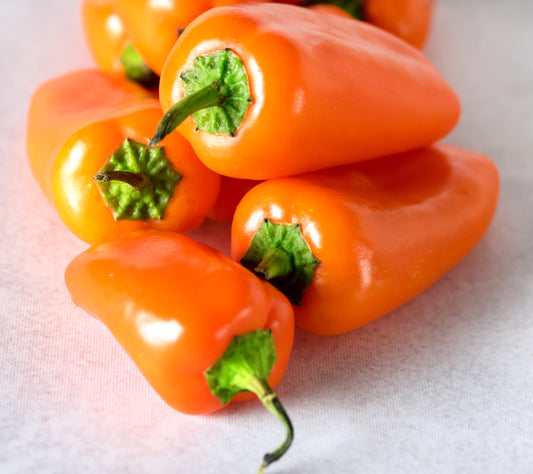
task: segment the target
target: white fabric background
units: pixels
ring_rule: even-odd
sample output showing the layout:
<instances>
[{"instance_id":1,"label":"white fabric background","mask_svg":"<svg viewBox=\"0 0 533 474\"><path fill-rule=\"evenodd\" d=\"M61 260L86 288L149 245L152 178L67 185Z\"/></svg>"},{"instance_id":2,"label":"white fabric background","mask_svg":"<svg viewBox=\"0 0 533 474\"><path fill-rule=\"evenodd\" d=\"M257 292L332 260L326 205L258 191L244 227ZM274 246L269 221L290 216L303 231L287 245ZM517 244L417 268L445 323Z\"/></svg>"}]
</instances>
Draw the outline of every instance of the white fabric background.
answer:
<instances>
[{"instance_id":1,"label":"white fabric background","mask_svg":"<svg viewBox=\"0 0 533 474\"><path fill-rule=\"evenodd\" d=\"M285 458L267 470L271 473L520 473L533 472L533 28L532 0L440 0L427 53L458 92L464 107L459 126L446 141L490 155L501 169L502 199L495 219L486 237L462 263L414 301L362 329L344 336L321 338L298 331L290 367L278 391L297 428L294 445ZM63 283L64 266L86 246L67 232L31 178L25 155L25 116L30 94L41 81L70 69L91 65L79 26L77 0L2 0L0 7L1 70L0 139L0 473L249 473L255 470L264 452L277 446L284 434L280 424L257 403L235 404L213 416L193 417L176 413L159 399L105 328L72 304ZM208 224L193 234L227 251L229 226Z\"/></svg>"}]
</instances>

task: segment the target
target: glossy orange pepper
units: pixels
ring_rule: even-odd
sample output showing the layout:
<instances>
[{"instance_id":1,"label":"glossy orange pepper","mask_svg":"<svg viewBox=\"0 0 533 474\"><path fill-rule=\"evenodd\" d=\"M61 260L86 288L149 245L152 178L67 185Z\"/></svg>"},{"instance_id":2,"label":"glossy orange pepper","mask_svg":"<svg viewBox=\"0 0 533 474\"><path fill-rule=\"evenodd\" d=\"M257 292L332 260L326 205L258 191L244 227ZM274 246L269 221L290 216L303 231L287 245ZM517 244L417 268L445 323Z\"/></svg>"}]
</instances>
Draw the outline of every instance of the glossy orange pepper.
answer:
<instances>
[{"instance_id":1,"label":"glossy orange pepper","mask_svg":"<svg viewBox=\"0 0 533 474\"><path fill-rule=\"evenodd\" d=\"M111 0L83 0L81 5L82 21L84 31L90 51L100 69L106 72L124 74L130 79L148 88L154 88L158 86L159 78L146 64L144 60L133 47L128 34L121 18L117 13Z\"/></svg>"},{"instance_id":2,"label":"glossy orange pepper","mask_svg":"<svg viewBox=\"0 0 533 474\"><path fill-rule=\"evenodd\" d=\"M213 220L221 222L231 222L238 204L242 198L248 191L261 182L261 181L237 179L222 176L219 195L215 204L208 214L208 217Z\"/></svg>"},{"instance_id":3,"label":"glossy orange pepper","mask_svg":"<svg viewBox=\"0 0 533 474\"><path fill-rule=\"evenodd\" d=\"M187 142L177 133L163 143L163 150L172 170L182 175L164 211L164 217L146 219L127 217L116 218L93 178L127 137L145 145L162 116L158 102L153 96L140 87L120 77L93 70L81 70L45 82L33 95L28 117L27 148L32 170L41 188L50 201L54 203L60 216L69 229L82 240L93 243L114 238L127 231L146 228L185 232L199 225L213 205L218 195L220 177L202 165ZM145 186L149 191L154 184L153 180Z\"/></svg>"},{"instance_id":4,"label":"glossy orange pepper","mask_svg":"<svg viewBox=\"0 0 533 474\"><path fill-rule=\"evenodd\" d=\"M325 15L295 6L276 4L249 4L210 10L198 18L181 36L167 61L160 81L160 100L164 111L169 111L184 98L184 73L190 73L198 60L228 51L242 61L250 91L249 108L233 135L209 132L200 128L194 117L186 118L177 128L189 141L204 164L218 173L236 178L269 179L382 156L428 145L447 134L457 122L460 112L460 104L454 92L424 56L406 43L370 25L336 15ZM196 81L200 74L196 74L188 81ZM224 83L224 78L217 78L217 84ZM232 99L222 95L222 101Z\"/></svg>"},{"instance_id":5,"label":"glossy orange pepper","mask_svg":"<svg viewBox=\"0 0 533 474\"><path fill-rule=\"evenodd\" d=\"M431 26L433 13L435 6L435 0L315 0L302 0L294 3L301 5L312 5L311 8L327 13L346 15L352 15L346 10L353 9L357 11L356 17L373 25L389 32L418 48L422 48L427 38Z\"/></svg>"},{"instance_id":6,"label":"glossy orange pepper","mask_svg":"<svg viewBox=\"0 0 533 474\"><path fill-rule=\"evenodd\" d=\"M180 31L184 29L198 16L208 10L217 6L248 2L252 0L167 0L163 2L156 2L148 0L112 0L116 9L119 13L125 24L133 44L153 71L160 75L169 52L178 38ZM254 0L267 2L271 0Z\"/></svg>"},{"instance_id":7,"label":"glossy orange pepper","mask_svg":"<svg viewBox=\"0 0 533 474\"><path fill-rule=\"evenodd\" d=\"M433 13L435 6L435 0L365 0L364 5L364 19L372 24L389 32L399 37L418 48L422 48L426 41L431 26Z\"/></svg>"},{"instance_id":8,"label":"glossy orange pepper","mask_svg":"<svg viewBox=\"0 0 533 474\"><path fill-rule=\"evenodd\" d=\"M180 33L184 29L199 15L212 8L234 4L256 2L271 2L272 0L169 0L162 2L156 2L148 0L112 0L116 9L122 18L130 35L133 44L150 67L156 73L161 74L164 64ZM293 3L288 0L282 3Z\"/></svg>"},{"instance_id":9,"label":"glossy orange pepper","mask_svg":"<svg viewBox=\"0 0 533 474\"><path fill-rule=\"evenodd\" d=\"M180 234L154 231L137 231L112 242L94 246L74 259L66 270L65 281L75 303L104 323L133 360L147 380L166 403L183 413L204 414L221 409L223 404L206 379L206 373L214 373L213 366L221 359L236 336L249 335L266 330L272 334L274 344L269 349L261 342L252 346L252 354L241 354L246 361L250 355L266 365L274 364L264 381L253 364L234 363L237 380L231 380L234 392L245 391L234 398L242 400L252 398L254 391L269 409L279 416L279 401L270 388L278 383L286 370L293 341L294 327L293 311L287 299L272 286L262 281L221 253ZM224 359L222 365L232 362Z\"/></svg>"},{"instance_id":10,"label":"glossy orange pepper","mask_svg":"<svg viewBox=\"0 0 533 474\"><path fill-rule=\"evenodd\" d=\"M301 297L301 306L295 308L296 325L310 332L325 335L341 334L359 327L387 313L410 300L428 287L460 261L476 244L487 230L496 208L499 186L498 171L487 156L446 145L437 146L344 167L261 183L250 191L238 204L232 227L232 257L284 290L295 304ZM288 230L293 231L292 242L297 237L303 239L304 245L290 247ZM264 227L273 241L264 238L259 231ZM301 277L306 271L309 276L307 287Z\"/></svg>"},{"instance_id":11,"label":"glossy orange pepper","mask_svg":"<svg viewBox=\"0 0 533 474\"><path fill-rule=\"evenodd\" d=\"M85 36L91 53L96 63L103 71L111 73L116 72L123 72L121 57L125 48L129 41L122 20L116 12L112 4L112 0L82 0L81 9L82 24Z\"/></svg>"}]
</instances>

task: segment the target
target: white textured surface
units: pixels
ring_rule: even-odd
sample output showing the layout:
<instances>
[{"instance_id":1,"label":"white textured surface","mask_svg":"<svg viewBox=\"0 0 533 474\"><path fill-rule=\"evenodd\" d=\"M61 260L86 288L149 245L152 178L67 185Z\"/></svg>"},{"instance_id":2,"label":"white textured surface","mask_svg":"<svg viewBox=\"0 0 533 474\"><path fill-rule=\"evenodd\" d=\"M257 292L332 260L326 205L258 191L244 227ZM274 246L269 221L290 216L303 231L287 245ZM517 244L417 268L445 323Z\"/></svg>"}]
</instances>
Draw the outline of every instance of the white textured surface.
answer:
<instances>
[{"instance_id":1,"label":"white textured surface","mask_svg":"<svg viewBox=\"0 0 533 474\"><path fill-rule=\"evenodd\" d=\"M483 241L460 265L414 301L354 333L339 337L322 338L298 332L289 371L277 390L296 424L296 441L286 457L267 471L274 473L509 473L533 473L533 57L533 2L529 0L441 0L427 53L463 99L463 117L448 142L489 154L499 166L502 179L501 202L494 223ZM256 403L236 404L213 416L191 417L174 412L158 398L104 327L73 306L63 284L63 270L70 259L86 247L66 231L33 182L26 161L24 143L26 109L31 92L44 79L91 63L80 32L77 0L1 0L0 5L1 100L0 105L0 315L0 473L252 473L265 450L275 447L284 434L276 421ZM194 234L227 250L228 227L210 225Z\"/></svg>"}]
</instances>

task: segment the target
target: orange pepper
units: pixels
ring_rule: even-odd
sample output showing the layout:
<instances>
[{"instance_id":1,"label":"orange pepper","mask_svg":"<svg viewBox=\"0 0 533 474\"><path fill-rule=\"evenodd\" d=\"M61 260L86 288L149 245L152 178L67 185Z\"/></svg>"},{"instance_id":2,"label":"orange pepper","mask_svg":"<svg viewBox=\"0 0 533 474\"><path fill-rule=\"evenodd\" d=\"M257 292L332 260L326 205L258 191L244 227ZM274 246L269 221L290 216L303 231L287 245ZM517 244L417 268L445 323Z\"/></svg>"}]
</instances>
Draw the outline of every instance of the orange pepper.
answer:
<instances>
[{"instance_id":1,"label":"orange pepper","mask_svg":"<svg viewBox=\"0 0 533 474\"><path fill-rule=\"evenodd\" d=\"M132 46L122 20L116 11L111 0L83 0L81 5L82 23L89 48L97 64L103 71L111 73L123 73L130 79L148 88L158 87L159 77L152 72Z\"/></svg>"},{"instance_id":2,"label":"orange pepper","mask_svg":"<svg viewBox=\"0 0 533 474\"><path fill-rule=\"evenodd\" d=\"M296 325L314 334L333 335L351 331L393 310L422 292L461 260L476 244L487 230L496 208L499 186L498 172L487 156L450 146L441 145L343 167L261 183L250 191L238 204L232 227L232 257L283 290L295 305Z\"/></svg>"},{"instance_id":3,"label":"orange pepper","mask_svg":"<svg viewBox=\"0 0 533 474\"><path fill-rule=\"evenodd\" d=\"M269 179L382 156L428 145L447 134L457 122L460 112L460 104L454 92L424 56L406 43L372 26L336 15L325 15L295 6L276 4L248 4L210 10L197 19L181 36L167 61L160 81L160 102L167 115L151 143L156 143L183 120L178 129L192 145L200 159L211 169L226 176L250 179ZM229 116L247 100L249 105L241 121L232 121L229 133L209 130L209 126L221 121L192 117L184 118L184 103L209 87L188 93L187 87L199 87L207 80L221 89L219 106L210 108ZM228 55L234 55L233 62L242 61L243 73L231 66L229 76L217 61L218 56L229 62ZM235 76L244 82L237 98L232 97ZM250 90L248 100L244 94L245 86Z\"/></svg>"},{"instance_id":4,"label":"orange pepper","mask_svg":"<svg viewBox=\"0 0 533 474\"><path fill-rule=\"evenodd\" d=\"M168 0L162 2L156 2L148 0L112 0L116 9L119 13L125 24L133 44L153 71L160 75L166 60L176 41L180 32L188 26L199 15L212 8L234 4L256 2L271 2L272 0ZM295 3L290 0L286 0L282 3Z\"/></svg>"},{"instance_id":5,"label":"orange pepper","mask_svg":"<svg viewBox=\"0 0 533 474\"><path fill-rule=\"evenodd\" d=\"M399 37L418 48L422 48L426 41L431 25L433 13L435 5L435 0L365 0L364 5L364 19L372 24L389 32Z\"/></svg>"},{"instance_id":6,"label":"orange pepper","mask_svg":"<svg viewBox=\"0 0 533 474\"><path fill-rule=\"evenodd\" d=\"M297 3L323 12L344 15L354 15L357 19L365 21L375 26L385 30L418 48L422 48L427 38L431 25L436 0L306 0L302 0Z\"/></svg>"},{"instance_id":7,"label":"orange pepper","mask_svg":"<svg viewBox=\"0 0 533 474\"><path fill-rule=\"evenodd\" d=\"M288 436L281 450L265 457L265 465L277 459L288 449L292 436L292 426L276 395L271 390L281 379L287 367L293 341L294 327L293 311L287 299L271 285L262 281L221 253L180 234L154 231L138 231L123 236L115 241L94 246L74 259L66 269L65 281L75 303L103 322L133 360L147 380L166 403L185 414L204 414L219 410L237 393L236 399L250 399L255 392L266 407L287 425ZM250 345L233 350L241 360L233 360L227 355L236 335L243 345L245 337ZM222 370L231 370L226 382Z\"/></svg>"},{"instance_id":8,"label":"orange pepper","mask_svg":"<svg viewBox=\"0 0 533 474\"><path fill-rule=\"evenodd\" d=\"M121 62L121 57L124 50L129 41L122 20L116 12L112 5L112 0L82 0L81 9L82 25L90 51L96 63L103 71L111 73L116 72L122 72L123 68Z\"/></svg>"},{"instance_id":9,"label":"orange pepper","mask_svg":"<svg viewBox=\"0 0 533 474\"><path fill-rule=\"evenodd\" d=\"M187 142L177 133L163 143L162 151L166 156L166 160L157 158L158 168L154 170L143 169L141 160L113 165L115 169L145 172L139 191L126 184L96 184L93 177L103 170L108 178L110 169L102 169L117 148L128 153L137 146L135 142L124 142L128 137L145 146L162 115L158 101L142 88L120 77L93 70L81 70L53 79L41 85L32 98L28 119L27 146L32 171L44 193L55 205L60 216L69 229L82 240L92 243L117 237L122 233L136 229L149 228L185 232L199 225L215 202L220 187L220 177L202 165ZM120 200L132 198L126 204ZM105 192L109 192L113 195L107 198ZM152 173L149 179L145 173ZM165 180L170 176L170 184Z\"/></svg>"},{"instance_id":10,"label":"orange pepper","mask_svg":"<svg viewBox=\"0 0 533 474\"><path fill-rule=\"evenodd\" d=\"M208 214L208 217L213 220L221 222L231 222L236 208L241 199L248 191L261 182L262 181L237 179L221 176L221 183L219 195L215 204Z\"/></svg>"}]
</instances>

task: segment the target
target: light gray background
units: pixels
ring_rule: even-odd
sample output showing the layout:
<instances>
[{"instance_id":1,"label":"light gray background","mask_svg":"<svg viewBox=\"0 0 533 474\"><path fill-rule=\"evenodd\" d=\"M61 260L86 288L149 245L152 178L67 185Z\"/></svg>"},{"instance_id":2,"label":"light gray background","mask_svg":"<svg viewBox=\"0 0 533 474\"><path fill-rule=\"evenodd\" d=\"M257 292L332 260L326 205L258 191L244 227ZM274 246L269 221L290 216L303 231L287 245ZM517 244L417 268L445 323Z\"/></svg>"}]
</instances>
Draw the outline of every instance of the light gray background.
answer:
<instances>
[{"instance_id":1,"label":"light gray background","mask_svg":"<svg viewBox=\"0 0 533 474\"><path fill-rule=\"evenodd\" d=\"M494 159L501 171L502 191L498 213L486 237L462 263L414 301L354 333L338 337L321 338L298 331L288 373L277 389L296 426L296 440L287 457L267 470L271 473L533 473L533 2L529 0L440 0L427 53L458 92L463 104L462 120L447 142L486 153ZM79 26L77 0L1 0L0 177L0 473L249 473L255 470L264 452L281 442L283 429L258 403L235 404L213 416L191 417L174 412L159 399L105 328L72 304L63 283L64 266L86 246L67 232L31 178L24 151L25 117L30 94L45 78L91 64ZM229 227L210 224L195 232L200 239L227 250Z\"/></svg>"}]
</instances>

